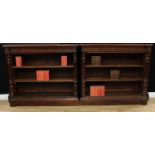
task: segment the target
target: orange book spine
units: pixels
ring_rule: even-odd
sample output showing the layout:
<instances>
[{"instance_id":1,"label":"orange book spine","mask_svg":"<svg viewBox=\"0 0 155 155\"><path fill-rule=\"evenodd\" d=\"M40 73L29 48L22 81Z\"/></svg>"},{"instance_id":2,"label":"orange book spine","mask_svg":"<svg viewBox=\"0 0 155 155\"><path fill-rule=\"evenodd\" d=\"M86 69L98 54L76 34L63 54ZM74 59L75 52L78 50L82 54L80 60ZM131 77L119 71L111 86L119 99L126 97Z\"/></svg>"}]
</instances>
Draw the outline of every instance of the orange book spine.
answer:
<instances>
[{"instance_id":1,"label":"orange book spine","mask_svg":"<svg viewBox=\"0 0 155 155\"><path fill-rule=\"evenodd\" d=\"M101 96L105 96L105 86L101 86Z\"/></svg>"},{"instance_id":2,"label":"orange book spine","mask_svg":"<svg viewBox=\"0 0 155 155\"><path fill-rule=\"evenodd\" d=\"M101 86L98 86L98 96L101 96Z\"/></svg>"},{"instance_id":3,"label":"orange book spine","mask_svg":"<svg viewBox=\"0 0 155 155\"><path fill-rule=\"evenodd\" d=\"M97 89L98 89L97 92L98 90L97 96L101 96L101 87L99 85Z\"/></svg>"},{"instance_id":4,"label":"orange book spine","mask_svg":"<svg viewBox=\"0 0 155 155\"><path fill-rule=\"evenodd\" d=\"M61 66L66 67L67 65L67 56L61 56Z\"/></svg>"},{"instance_id":5,"label":"orange book spine","mask_svg":"<svg viewBox=\"0 0 155 155\"><path fill-rule=\"evenodd\" d=\"M49 71L45 71L45 80L48 81L49 81Z\"/></svg>"},{"instance_id":6,"label":"orange book spine","mask_svg":"<svg viewBox=\"0 0 155 155\"><path fill-rule=\"evenodd\" d=\"M92 86L90 86L90 96L94 96L94 87Z\"/></svg>"},{"instance_id":7,"label":"orange book spine","mask_svg":"<svg viewBox=\"0 0 155 155\"><path fill-rule=\"evenodd\" d=\"M20 56L16 56L15 59L16 63L16 67L22 67L22 57Z\"/></svg>"},{"instance_id":8,"label":"orange book spine","mask_svg":"<svg viewBox=\"0 0 155 155\"><path fill-rule=\"evenodd\" d=\"M94 90L95 88L95 92L94 96L97 96L97 86L95 86Z\"/></svg>"},{"instance_id":9,"label":"orange book spine","mask_svg":"<svg viewBox=\"0 0 155 155\"><path fill-rule=\"evenodd\" d=\"M40 81L41 77L40 79L40 71L36 71L36 80L39 81Z\"/></svg>"},{"instance_id":10,"label":"orange book spine","mask_svg":"<svg viewBox=\"0 0 155 155\"><path fill-rule=\"evenodd\" d=\"M43 81L46 81L46 74L45 73L47 72L43 71L42 70L43 77Z\"/></svg>"},{"instance_id":11,"label":"orange book spine","mask_svg":"<svg viewBox=\"0 0 155 155\"><path fill-rule=\"evenodd\" d=\"M44 71L41 71L41 81L44 81Z\"/></svg>"},{"instance_id":12,"label":"orange book spine","mask_svg":"<svg viewBox=\"0 0 155 155\"><path fill-rule=\"evenodd\" d=\"M47 74L45 70L43 74L44 74L44 81L47 81Z\"/></svg>"},{"instance_id":13,"label":"orange book spine","mask_svg":"<svg viewBox=\"0 0 155 155\"><path fill-rule=\"evenodd\" d=\"M37 77L37 81L44 81L44 71L37 71L36 76Z\"/></svg>"},{"instance_id":14,"label":"orange book spine","mask_svg":"<svg viewBox=\"0 0 155 155\"><path fill-rule=\"evenodd\" d=\"M48 81L47 75L47 71L44 71L44 80L47 81Z\"/></svg>"}]
</instances>

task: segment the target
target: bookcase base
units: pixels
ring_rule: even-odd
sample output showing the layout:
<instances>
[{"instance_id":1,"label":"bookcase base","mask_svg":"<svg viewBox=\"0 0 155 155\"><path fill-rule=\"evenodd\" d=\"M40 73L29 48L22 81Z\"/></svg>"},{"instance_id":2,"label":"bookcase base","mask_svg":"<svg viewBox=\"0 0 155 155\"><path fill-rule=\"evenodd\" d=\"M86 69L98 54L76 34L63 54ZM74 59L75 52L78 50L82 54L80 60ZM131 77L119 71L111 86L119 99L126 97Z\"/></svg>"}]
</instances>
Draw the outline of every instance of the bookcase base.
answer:
<instances>
[{"instance_id":1,"label":"bookcase base","mask_svg":"<svg viewBox=\"0 0 155 155\"><path fill-rule=\"evenodd\" d=\"M59 98L61 97L32 97L34 98L28 97L17 97L9 99L10 105L11 107L20 106L73 106L78 105L78 98L70 97L69 98L65 97Z\"/></svg>"},{"instance_id":2,"label":"bookcase base","mask_svg":"<svg viewBox=\"0 0 155 155\"><path fill-rule=\"evenodd\" d=\"M148 100L148 97L138 96L123 96L125 97L121 96L122 97L114 96L116 97L112 96L114 97L85 97L81 98L80 103L80 105L128 105L126 104L130 105L134 105L137 104L146 105Z\"/></svg>"}]
</instances>

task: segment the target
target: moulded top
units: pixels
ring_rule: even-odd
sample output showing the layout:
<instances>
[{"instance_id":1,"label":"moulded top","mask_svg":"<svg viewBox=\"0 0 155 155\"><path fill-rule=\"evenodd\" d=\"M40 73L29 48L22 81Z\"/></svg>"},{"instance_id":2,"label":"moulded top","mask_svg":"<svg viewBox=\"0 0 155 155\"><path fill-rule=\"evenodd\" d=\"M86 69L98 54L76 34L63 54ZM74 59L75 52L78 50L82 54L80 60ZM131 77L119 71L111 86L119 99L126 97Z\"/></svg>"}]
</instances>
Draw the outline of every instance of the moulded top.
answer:
<instances>
[{"instance_id":1,"label":"moulded top","mask_svg":"<svg viewBox=\"0 0 155 155\"><path fill-rule=\"evenodd\" d=\"M83 46L97 46L95 45L100 46L153 46L153 44L151 43L91 43L93 44L89 43L86 43L82 44L79 45Z\"/></svg>"},{"instance_id":2,"label":"moulded top","mask_svg":"<svg viewBox=\"0 0 155 155\"><path fill-rule=\"evenodd\" d=\"M69 46L72 47L70 46L74 47L78 45L79 44L67 43L14 43L10 44L4 44L3 47L41 47L56 46L60 46L65 47Z\"/></svg>"},{"instance_id":3,"label":"moulded top","mask_svg":"<svg viewBox=\"0 0 155 155\"><path fill-rule=\"evenodd\" d=\"M4 44L3 47L41 47L56 46L60 46L65 47L70 46L70 47L72 46L73 47L81 45L82 46L153 46L153 44L149 43L14 43L10 44L11 43L7 44Z\"/></svg>"}]
</instances>

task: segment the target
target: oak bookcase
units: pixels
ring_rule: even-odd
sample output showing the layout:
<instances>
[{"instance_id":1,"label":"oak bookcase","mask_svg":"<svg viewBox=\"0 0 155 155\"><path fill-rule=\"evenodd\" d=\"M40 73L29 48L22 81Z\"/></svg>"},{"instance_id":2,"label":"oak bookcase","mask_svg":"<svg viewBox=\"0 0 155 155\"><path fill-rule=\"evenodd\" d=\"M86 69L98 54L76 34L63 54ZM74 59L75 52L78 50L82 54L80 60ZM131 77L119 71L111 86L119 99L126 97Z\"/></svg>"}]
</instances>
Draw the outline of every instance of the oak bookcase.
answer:
<instances>
[{"instance_id":1,"label":"oak bookcase","mask_svg":"<svg viewBox=\"0 0 155 155\"><path fill-rule=\"evenodd\" d=\"M149 81L148 81L150 66L151 53L151 49L152 45L150 44L81 44L82 52L82 65L81 69L82 79L82 92L81 105L93 105L114 104L146 104L148 99L148 85ZM105 96L90 96L90 85L105 85ZM101 61L99 65L95 65L91 64L91 56L101 56ZM111 78L110 74L111 70L119 70L120 73L119 78Z\"/></svg>"},{"instance_id":2,"label":"oak bookcase","mask_svg":"<svg viewBox=\"0 0 155 155\"><path fill-rule=\"evenodd\" d=\"M9 99L11 106L30 105L77 105L78 101L77 90L77 54L76 45L54 44L13 44L11 45L4 45L6 54L9 71L9 86L10 92ZM49 70L50 74L50 78L49 81L36 81L36 70ZM61 66L61 56L65 54L68 58L68 64L65 68ZM23 63L22 67L16 67L15 62L15 56L21 56Z\"/></svg>"},{"instance_id":3,"label":"oak bookcase","mask_svg":"<svg viewBox=\"0 0 155 155\"><path fill-rule=\"evenodd\" d=\"M15 106L31 105L36 106L43 105L98 105L121 104L146 104L148 100L148 94L149 74L151 58L151 52L152 44L5 44L4 46L8 65L9 77L9 89L10 93L9 97L10 105ZM90 96L90 86L95 85L105 85L105 96ZM50 70L50 81L37 81L35 73L38 70ZM65 68L60 65L60 57L63 55L67 55L68 59L68 64ZM21 56L23 61L22 67L17 67L15 64L15 56ZM92 57L94 56L100 57L100 64L92 64ZM111 78L111 71L119 71L119 78Z\"/></svg>"}]
</instances>

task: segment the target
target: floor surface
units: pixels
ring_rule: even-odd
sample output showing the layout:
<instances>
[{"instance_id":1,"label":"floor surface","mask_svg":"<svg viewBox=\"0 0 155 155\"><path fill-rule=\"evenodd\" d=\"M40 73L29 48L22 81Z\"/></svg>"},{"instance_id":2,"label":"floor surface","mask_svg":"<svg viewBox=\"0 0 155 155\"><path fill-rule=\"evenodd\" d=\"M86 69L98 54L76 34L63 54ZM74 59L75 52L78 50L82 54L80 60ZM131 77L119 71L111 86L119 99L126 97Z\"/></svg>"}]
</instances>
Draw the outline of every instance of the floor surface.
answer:
<instances>
[{"instance_id":1,"label":"floor surface","mask_svg":"<svg viewBox=\"0 0 155 155\"><path fill-rule=\"evenodd\" d=\"M10 107L8 101L0 101L0 112L155 112L155 98L151 98L148 103L147 105L122 105L98 106L36 106L32 106L14 107Z\"/></svg>"}]
</instances>

